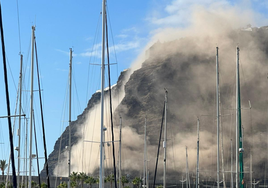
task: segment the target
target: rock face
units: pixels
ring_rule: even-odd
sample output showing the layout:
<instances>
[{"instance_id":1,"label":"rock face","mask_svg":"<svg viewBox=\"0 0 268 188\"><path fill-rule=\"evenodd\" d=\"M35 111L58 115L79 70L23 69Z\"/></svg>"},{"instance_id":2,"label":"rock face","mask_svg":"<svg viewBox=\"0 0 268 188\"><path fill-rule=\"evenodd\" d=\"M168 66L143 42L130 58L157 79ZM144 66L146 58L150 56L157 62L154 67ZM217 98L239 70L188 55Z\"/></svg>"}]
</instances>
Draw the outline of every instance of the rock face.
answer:
<instances>
[{"instance_id":1,"label":"rock face","mask_svg":"<svg viewBox=\"0 0 268 188\"><path fill-rule=\"evenodd\" d=\"M68 125L62 134L61 137L59 137L54 146L54 150L52 152L48 157L49 174L52 176L58 161L59 151L61 151L61 158L65 158L63 154L66 149L67 148L65 147L69 145L69 127ZM71 144L72 146L76 144L77 144L78 140L80 139L76 133L81 127L81 125L85 123L86 119L86 115L87 115L89 110L99 103L101 95L100 91L95 93L93 94L86 107L82 114L77 117L77 120L71 122ZM124 78L126 75L128 71L127 70L122 72L121 71L120 77L119 75L118 81L116 86L112 88L112 92L116 94L123 87L122 85ZM46 176L45 166L41 173L41 176ZM105 90L105 95L107 95L109 90Z\"/></svg>"},{"instance_id":2,"label":"rock face","mask_svg":"<svg viewBox=\"0 0 268 188\"><path fill-rule=\"evenodd\" d=\"M268 169L267 165L263 167L267 159L266 152L262 149L267 147L266 136L261 132L266 131L265 125L267 121L265 110L267 111L267 78L268 68L267 64L268 44L268 31L266 27L232 31L213 36L200 36L184 38L164 43L156 42L147 52L148 58L143 63L141 68L133 72L128 81L124 86L125 96L114 113L115 122L118 122L119 113L123 120L123 127L132 127L136 134L143 136L144 130L144 120L147 116L147 131L149 144L148 149L149 161L149 169L154 170L156 153L164 105L165 89L168 90L168 114L167 118L168 150L167 159L169 163L168 171L170 175L177 176L185 171L185 146L188 146L190 171L195 171L196 155L196 126L197 116L200 120L200 169L207 173L200 174L201 178L208 177L215 177L216 151L216 116L215 85L216 81L215 62L215 44L219 43L220 63L220 74L221 128L223 135L223 144L225 169L230 170L230 140L233 139L233 148L235 148L235 87L236 47L238 43L241 49L240 56L240 69L242 106L247 108L249 99L252 105L252 110L242 110L242 119L244 131L244 162L249 160L250 152L253 156L253 166L255 175L261 177L262 172ZM62 135L62 148L59 147L60 138L56 143L53 151L49 156L49 168L51 173L55 167L59 150L63 150L68 143L68 126ZM84 114L95 104L100 100L100 93L95 93L90 100L86 109L71 125L72 133L76 131L85 119ZM139 157L143 158L143 144L138 149L126 144L125 148L129 151L123 160L130 162L135 160L134 149L140 153ZM124 71L118 79L117 89L121 88ZM73 133L72 138L72 146L76 143L78 139ZM131 173L132 165L124 169L126 173ZM141 173L143 162L139 160ZM159 178L163 172L158 172ZM161 170L162 161L159 161ZM248 162L243 165L248 166ZM133 171L138 170L133 167Z\"/></svg>"}]
</instances>

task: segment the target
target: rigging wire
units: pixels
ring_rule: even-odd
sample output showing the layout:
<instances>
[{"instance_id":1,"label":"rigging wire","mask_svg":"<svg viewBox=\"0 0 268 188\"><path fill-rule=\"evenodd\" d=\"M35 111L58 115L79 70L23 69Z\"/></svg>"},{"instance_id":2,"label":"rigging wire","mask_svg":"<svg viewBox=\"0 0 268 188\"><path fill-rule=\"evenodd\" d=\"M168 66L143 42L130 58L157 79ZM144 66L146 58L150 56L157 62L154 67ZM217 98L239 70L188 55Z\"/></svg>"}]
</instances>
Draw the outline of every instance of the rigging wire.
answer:
<instances>
[{"instance_id":1,"label":"rigging wire","mask_svg":"<svg viewBox=\"0 0 268 188\"><path fill-rule=\"evenodd\" d=\"M111 20L110 19L108 5L107 8L107 13L109 22L109 26L111 34L111 35L113 46L115 59L117 70L117 78L119 75L118 60L116 51L115 46L114 37L112 27ZM118 96L118 103L119 101L119 94Z\"/></svg>"},{"instance_id":2,"label":"rigging wire","mask_svg":"<svg viewBox=\"0 0 268 188\"><path fill-rule=\"evenodd\" d=\"M97 24L97 28L95 32L93 43L92 50L91 48L90 55L89 65L88 69L87 82L86 98L86 103L87 105L88 97L89 83L89 79L90 63L92 59L93 56L95 58L96 57L94 53L94 49L96 50L95 48L97 47L96 43L97 39L98 34L99 36L100 30L100 21L101 15L100 13Z\"/></svg>"},{"instance_id":3,"label":"rigging wire","mask_svg":"<svg viewBox=\"0 0 268 188\"><path fill-rule=\"evenodd\" d=\"M73 79L75 91L78 108L79 113L81 110L81 106L78 93L77 86L75 78L76 76L75 75L75 71L73 68Z\"/></svg>"},{"instance_id":4,"label":"rigging wire","mask_svg":"<svg viewBox=\"0 0 268 188\"><path fill-rule=\"evenodd\" d=\"M57 181L59 173L59 169L60 167L59 165L61 161L61 156L62 140L63 135L62 133L60 137L60 141L58 153L58 158L56 171L55 186L56 188L57 186ZM68 81L66 83L65 91L63 106L61 114L61 120L64 120L65 118L65 116L67 108L67 104L68 88L67 90L68 86ZM63 130L64 126L64 121L61 121L60 132L61 133L65 130ZM66 79L68 80L68 78Z\"/></svg>"},{"instance_id":5,"label":"rigging wire","mask_svg":"<svg viewBox=\"0 0 268 188\"><path fill-rule=\"evenodd\" d=\"M39 187L41 187L41 180L40 176L39 163L38 150L37 143L36 130L36 126L35 121L34 110L33 112L33 125L34 123L33 127L34 125L34 130L35 142L36 152L37 166L38 179L39 183Z\"/></svg>"},{"instance_id":6,"label":"rigging wire","mask_svg":"<svg viewBox=\"0 0 268 188\"><path fill-rule=\"evenodd\" d=\"M19 56L21 53L21 42L20 29L20 24L19 13L19 9L18 0L16 0L17 6L17 14L18 24L18 28L19 42L19 50L20 48Z\"/></svg>"},{"instance_id":7,"label":"rigging wire","mask_svg":"<svg viewBox=\"0 0 268 188\"><path fill-rule=\"evenodd\" d=\"M31 42L31 37L30 35L28 50L26 61L26 62L23 72L26 74L23 74L23 81L24 79L23 83L24 88L26 88L25 92L26 91L27 91L30 86L29 83L30 85L30 71L27 71L27 70L30 65L29 66L30 62L30 58ZM23 106L25 107L25 111L29 111L29 107L30 101L29 103L30 97L27 95L22 95L26 98L25 99L24 98L25 102ZM27 78L27 82L26 81ZM25 84L27 83L27 85Z\"/></svg>"},{"instance_id":8,"label":"rigging wire","mask_svg":"<svg viewBox=\"0 0 268 188\"><path fill-rule=\"evenodd\" d=\"M112 103L111 85L110 70L110 66L109 53L108 36L108 29L107 20L106 23L106 37L107 53L108 70L109 78L108 76L109 80L109 90L110 104L110 108L111 124L112 140L113 159L114 176L115 182L114 180L115 184L115 188L117 188L116 173L116 169L115 154L114 141L114 137L113 120ZM105 15L106 17L106 21L107 19L107 14Z\"/></svg>"},{"instance_id":9,"label":"rigging wire","mask_svg":"<svg viewBox=\"0 0 268 188\"><path fill-rule=\"evenodd\" d=\"M1 2L0 4L0 26L1 34L2 52L3 60L4 74L5 86L6 96L7 114L9 116L8 118L9 136L10 145L11 153L12 166L13 182L13 186L16 187L17 187L16 173L15 168L14 152L14 148L12 136L12 128L10 114L11 116L10 109L10 103L8 85L7 71L6 62L5 45L4 40L3 25L2 21L2 17Z\"/></svg>"},{"instance_id":10,"label":"rigging wire","mask_svg":"<svg viewBox=\"0 0 268 188\"><path fill-rule=\"evenodd\" d=\"M18 102L19 98L19 90L17 90L17 93L16 102L14 115L16 115L17 111ZM14 135L16 120L16 118L14 118L13 121L13 128L12 135ZM9 156L8 167L8 172L7 172L9 175L10 166L11 154L11 152ZM10 178L7 176L6 179L7 180ZM7 153L9 153L8 151ZM14 137L13 138L14 140Z\"/></svg>"},{"instance_id":11,"label":"rigging wire","mask_svg":"<svg viewBox=\"0 0 268 188\"><path fill-rule=\"evenodd\" d=\"M42 123L43 139L44 150L45 160L45 164L46 174L47 178L46 176L47 184L48 188L50 188L49 173L48 167L47 154L46 142L45 133L44 121L43 112L42 98L41 93L40 78L39 73L40 75L39 68L38 57L37 52L37 48L36 39L35 42L35 47L36 63L37 71L38 83L39 97L41 116ZM38 165L38 174L39 172L39 163ZM40 182L40 174L39 176L39 180ZM39 181L40 187L41 185L41 184Z\"/></svg>"},{"instance_id":12,"label":"rigging wire","mask_svg":"<svg viewBox=\"0 0 268 188\"><path fill-rule=\"evenodd\" d=\"M92 78L96 77L96 74L98 74L98 78L100 78L101 73L99 65L98 67L98 71L95 70L94 65L93 64L93 68L91 68L91 64L95 63L97 60L96 60L99 55L98 52L99 45L95 43L97 43L98 35L100 38L100 22L101 14L100 12L99 16L95 33L93 41L93 43L91 51L89 53L90 58L88 68L86 96L86 103L88 106L89 98L88 100L89 90L89 86L91 86L91 89L97 91L97 84L99 87L100 83L100 79L97 79L98 81L92 79L89 79L90 74ZM83 131L84 138L85 140L85 133L89 132L86 130L89 129L92 125L92 131L90 131L91 135L91 140L93 140L95 133L96 122L97 112L95 104L90 114L92 114L92 123L89 124L89 126L84 125L84 133ZM86 164L87 162L89 163L84 165L90 170L92 166L92 164L97 164L97 161L91 162L93 160L92 158L93 142L90 142L89 155L89 160L86 160ZM98 158L95 159L98 160Z\"/></svg>"},{"instance_id":13,"label":"rigging wire","mask_svg":"<svg viewBox=\"0 0 268 188\"><path fill-rule=\"evenodd\" d=\"M15 81L12 71L11 66L10 68L10 64L8 59L7 57L7 62L10 74L12 79L13 85L15 89L15 91L17 91L17 87Z\"/></svg>"},{"instance_id":14,"label":"rigging wire","mask_svg":"<svg viewBox=\"0 0 268 188\"><path fill-rule=\"evenodd\" d=\"M163 113L162 114L162 118L160 130L159 142L158 145L157 156L155 170L154 176L153 187L155 187L156 176L158 163L159 153L161 140L163 125L165 110L165 103L164 101Z\"/></svg>"}]
</instances>

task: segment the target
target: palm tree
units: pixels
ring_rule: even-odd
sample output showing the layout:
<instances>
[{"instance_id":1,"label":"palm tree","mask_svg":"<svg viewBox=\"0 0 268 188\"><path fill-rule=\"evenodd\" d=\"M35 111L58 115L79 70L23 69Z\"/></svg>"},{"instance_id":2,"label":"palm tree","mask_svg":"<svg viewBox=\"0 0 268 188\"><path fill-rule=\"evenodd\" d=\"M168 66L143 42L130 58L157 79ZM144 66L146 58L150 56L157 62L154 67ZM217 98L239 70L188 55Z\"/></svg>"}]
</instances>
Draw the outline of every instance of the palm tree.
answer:
<instances>
[{"instance_id":1,"label":"palm tree","mask_svg":"<svg viewBox=\"0 0 268 188\"><path fill-rule=\"evenodd\" d=\"M114 174L109 174L111 175L108 175L105 179L106 182L110 182L110 187L112 188L112 184L114 180Z\"/></svg>"},{"instance_id":2,"label":"palm tree","mask_svg":"<svg viewBox=\"0 0 268 188\"><path fill-rule=\"evenodd\" d=\"M122 187L124 187L124 184L129 183L129 181L126 176L122 176L121 179Z\"/></svg>"},{"instance_id":3,"label":"palm tree","mask_svg":"<svg viewBox=\"0 0 268 188\"><path fill-rule=\"evenodd\" d=\"M47 188L47 184L43 182L42 184L41 182L41 188Z\"/></svg>"},{"instance_id":4,"label":"palm tree","mask_svg":"<svg viewBox=\"0 0 268 188\"><path fill-rule=\"evenodd\" d=\"M95 179L97 184L99 184L99 177Z\"/></svg>"},{"instance_id":5,"label":"palm tree","mask_svg":"<svg viewBox=\"0 0 268 188\"><path fill-rule=\"evenodd\" d=\"M80 172L78 176L78 181L79 179L82 186L82 188L83 188L84 182L87 178L87 176L84 172Z\"/></svg>"},{"instance_id":6,"label":"palm tree","mask_svg":"<svg viewBox=\"0 0 268 188\"><path fill-rule=\"evenodd\" d=\"M2 177L4 181L4 172L7 166L6 161L7 160L0 160L0 168L2 172Z\"/></svg>"},{"instance_id":7,"label":"palm tree","mask_svg":"<svg viewBox=\"0 0 268 188\"><path fill-rule=\"evenodd\" d=\"M33 181L32 180L31 185L32 187L36 187L37 185L37 183Z\"/></svg>"},{"instance_id":8,"label":"palm tree","mask_svg":"<svg viewBox=\"0 0 268 188\"><path fill-rule=\"evenodd\" d=\"M78 174L77 172L72 172L72 174L70 176L71 183L71 187L76 187L77 186Z\"/></svg>"},{"instance_id":9,"label":"palm tree","mask_svg":"<svg viewBox=\"0 0 268 188\"><path fill-rule=\"evenodd\" d=\"M3 182L1 183L0 184L0 188L4 188L5 187L5 183Z\"/></svg>"},{"instance_id":10,"label":"palm tree","mask_svg":"<svg viewBox=\"0 0 268 188\"><path fill-rule=\"evenodd\" d=\"M141 178L137 177L135 177L132 182L134 186L139 187L140 187L140 183L142 182Z\"/></svg>"},{"instance_id":11,"label":"palm tree","mask_svg":"<svg viewBox=\"0 0 268 188\"><path fill-rule=\"evenodd\" d=\"M85 179L85 183L90 185L90 188L92 188L92 184L93 184L97 183L96 179L92 178L94 177L88 176L86 180Z\"/></svg>"},{"instance_id":12,"label":"palm tree","mask_svg":"<svg viewBox=\"0 0 268 188\"><path fill-rule=\"evenodd\" d=\"M69 185L73 188L77 186L77 182L73 181L71 181L71 185Z\"/></svg>"},{"instance_id":13,"label":"palm tree","mask_svg":"<svg viewBox=\"0 0 268 188\"><path fill-rule=\"evenodd\" d=\"M58 188L67 188L67 183L66 182L62 182L61 184L56 187Z\"/></svg>"}]
</instances>

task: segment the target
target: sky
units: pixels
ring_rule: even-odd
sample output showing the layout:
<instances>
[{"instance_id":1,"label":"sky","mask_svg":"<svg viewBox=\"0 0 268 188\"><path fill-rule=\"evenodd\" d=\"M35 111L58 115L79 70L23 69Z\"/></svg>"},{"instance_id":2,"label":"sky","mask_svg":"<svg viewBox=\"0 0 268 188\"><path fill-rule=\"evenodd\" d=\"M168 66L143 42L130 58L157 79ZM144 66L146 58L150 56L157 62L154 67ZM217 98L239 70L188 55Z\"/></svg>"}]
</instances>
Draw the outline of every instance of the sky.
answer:
<instances>
[{"instance_id":1,"label":"sky","mask_svg":"<svg viewBox=\"0 0 268 188\"><path fill-rule=\"evenodd\" d=\"M23 88L23 108L29 119L30 61L31 27L35 24L35 32L40 73L42 85L42 93L48 155L52 152L55 143L67 125L68 118L67 113L67 93L69 58L69 48L73 49L73 97L72 120L76 120L77 116L82 113L87 104L87 102L95 91L100 89L100 57L101 29L100 24L101 0L79 1L70 0L44 1L26 1L11 0L7 1L1 1L5 44L8 67L8 73L11 109L11 114L15 114L15 110L20 66L20 54L24 56L23 68L25 72ZM188 27L191 23L192 9L197 6L202 6L212 9L217 6L224 7L239 7L243 11L247 10L249 15L254 13L253 26L259 26L268 25L267 18L268 2L259 0L243 0L239 1L227 0L149 0L138 0L132 1L120 0L114 1L108 0L109 34L109 41L111 54L112 72L112 84L115 83L121 71L130 67L132 63L137 57L154 38L154 34L166 28L181 28ZM8 128L7 119L0 119L0 159L8 160L9 152ZM43 157L41 125L38 101L38 93L34 92L37 133L40 157ZM0 70L0 116L6 116L5 90L2 64ZM34 89L37 90L37 77L35 73ZM17 146L18 139L15 131L14 146ZM18 124L16 119L16 130ZM42 161L40 166L44 167Z\"/></svg>"}]
</instances>

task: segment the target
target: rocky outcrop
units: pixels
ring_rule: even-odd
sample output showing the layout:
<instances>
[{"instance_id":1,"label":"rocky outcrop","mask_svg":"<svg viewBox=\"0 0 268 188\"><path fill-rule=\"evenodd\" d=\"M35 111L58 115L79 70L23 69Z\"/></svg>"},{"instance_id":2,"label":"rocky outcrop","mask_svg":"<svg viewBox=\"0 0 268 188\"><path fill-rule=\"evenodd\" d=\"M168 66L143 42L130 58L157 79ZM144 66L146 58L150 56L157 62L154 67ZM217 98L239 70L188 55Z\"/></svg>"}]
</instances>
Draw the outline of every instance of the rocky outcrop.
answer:
<instances>
[{"instance_id":1,"label":"rocky outcrop","mask_svg":"<svg viewBox=\"0 0 268 188\"><path fill-rule=\"evenodd\" d=\"M184 38L164 43L158 42L147 51L147 59L143 62L142 67L132 73L127 83L123 87L122 82L125 72L121 73L115 90L122 88L125 92L125 96L117 108L114 115L115 121L118 122L119 113L124 121L123 126L132 127L138 135L144 134L144 118L147 117L147 129L149 142L152 147L149 154L151 156L150 169L154 169L154 158L156 154L156 146L158 142L161 121L163 113L165 90L168 89L168 134L169 138L168 145L169 150L168 159L174 167L168 171L174 176L185 171L185 145L189 147L190 169L194 170L195 166L196 146L196 119L200 117L200 170L214 169L215 165L216 132L215 115L215 51L216 43L220 42L220 77L222 121L224 140L224 156L226 164L230 163L229 151L230 139L235 140L234 110L235 106L235 71L236 49L238 43L241 49L241 95L243 107L247 105L249 98L254 106L252 113L256 114L258 118L249 119L250 115L243 115L250 112L242 112L244 135L244 158L249 159L250 152L259 154L253 160L255 175L260 177L266 158L266 154L263 148L262 140L267 138L263 136L256 136L265 130L266 119L264 113L267 109L267 99L268 92L267 88L268 58L268 31L266 26L262 28L244 29L227 32L223 34L214 36L200 36ZM51 173L55 167L59 150L63 150L68 143L68 126L62 135L62 145L59 149L60 138L56 143L53 151L49 156L49 168ZM100 93L95 93L90 100L86 109L71 125L72 133L76 132L85 119L85 115L100 99ZM72 134L72 146L78 141L76 135ZM215 172L211 172L200 176L214 176ZM140 153L143 153L143 146L140 146Z\"/></svg>"},{"instance_id":2,"label":"rocky outcrop","mask_svg":"<svg viewBox=\"0 0 268 188\"><path fill-rule=\"evenodd\" d=\"M54 148L52 152L48 157L49 174L52 175L58 161L59 152L61 152L60 156L63 160L64 156L63 154L66 149L67 148L65 147L69 145L69 127L68 125L62 134L61 137L58 138L54 146ZM86 116L90 110L91 109L97 104L99 103L101 95L101 93L97 91L97 92L93 94L82 114L78 116L76 120L71 122L71 146L74 146L78 141L80 139L76 133L79 128L84 124L86 120ZM120 76L119 76L117 84L112 89L112 91L115 95L122 89L123 85L123 81L128 72L128 70L124 70L126 71L121 72ZM41 173L42 177L46 175L45 168L44 168ZM107 95L109 90L105 90L105 95ZM67 158L66 161L67 163Z\"/></svg>"}]
</instances>

